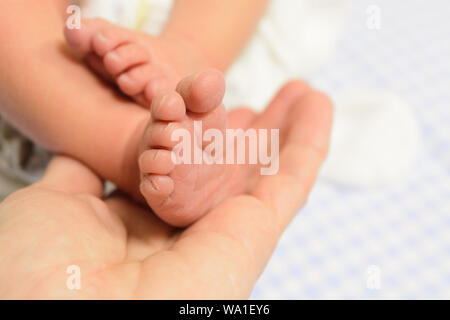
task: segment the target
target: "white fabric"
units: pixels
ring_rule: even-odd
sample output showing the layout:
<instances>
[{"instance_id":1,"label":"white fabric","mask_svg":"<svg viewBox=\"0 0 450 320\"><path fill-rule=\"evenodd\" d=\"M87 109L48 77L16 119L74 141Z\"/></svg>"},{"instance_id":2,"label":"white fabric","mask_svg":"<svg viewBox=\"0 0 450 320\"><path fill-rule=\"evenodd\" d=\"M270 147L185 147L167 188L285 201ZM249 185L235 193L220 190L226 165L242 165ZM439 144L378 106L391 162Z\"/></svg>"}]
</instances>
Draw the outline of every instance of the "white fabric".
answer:
<instances>
[{"instance_id":1,"label":"white fabric","mask_svg":"<svg viewBox=\"0 0 450 320\"><path fill-rule=\"evenodd\" d=\"M323 177L350 187L367 186L367 187L378 186L388 183L395 183L405 178L411 167L420 147L420 135L419 126L411 109L398 97L389 92L383 91L353 91L348 94L342 94L334 98L335 107L337 111L335 115L334 126L328 159L325 162L321 173Z\"/></svg>"}]
</instances>

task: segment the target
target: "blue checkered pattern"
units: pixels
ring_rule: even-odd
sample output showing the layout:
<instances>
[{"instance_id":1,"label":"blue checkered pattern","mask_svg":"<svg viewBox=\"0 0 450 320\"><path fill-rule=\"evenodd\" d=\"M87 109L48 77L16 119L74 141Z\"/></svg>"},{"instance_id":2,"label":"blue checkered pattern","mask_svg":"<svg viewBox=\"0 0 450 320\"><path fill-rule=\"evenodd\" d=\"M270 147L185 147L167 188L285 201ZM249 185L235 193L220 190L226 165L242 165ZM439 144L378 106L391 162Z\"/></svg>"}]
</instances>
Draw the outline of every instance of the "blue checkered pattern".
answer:
<instances>
[{"instance_id":1,"label":"blue checkered pattern","mask_svg":"<svg viewBox=\"0 0 450 320\"><path fill-rule=\"evenodd\" d=\"M252 298L261 299L304 299L327 298L381 299L402 298L450 298L450 4L449 0L415 0L403 1L381 0L355 0L346 31L333 59L309 79L315 86L332 95L355 88L372 88L392 91L410 105L419 121L423 137L423 144L418 158L408 178L399 184L377 189L348 189L322 181L317 183L306 206L301 210L284 235L267 268L256 285ZM370 30L366 25L367 15L366 10L369 5L377 5L381 10L381 30Z\"/></svg>"}]
</instances>

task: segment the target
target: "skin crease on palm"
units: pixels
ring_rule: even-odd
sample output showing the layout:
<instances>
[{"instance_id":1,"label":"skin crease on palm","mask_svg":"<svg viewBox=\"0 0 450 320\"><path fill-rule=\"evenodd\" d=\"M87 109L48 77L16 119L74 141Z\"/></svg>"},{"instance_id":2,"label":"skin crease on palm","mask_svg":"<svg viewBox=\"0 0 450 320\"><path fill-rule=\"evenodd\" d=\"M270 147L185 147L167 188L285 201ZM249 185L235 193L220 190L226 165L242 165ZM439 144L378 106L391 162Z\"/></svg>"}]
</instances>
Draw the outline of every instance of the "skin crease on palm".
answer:
<instances>
[{"instance_id":1,"label":"skin crease on palm","mask_svg":"<svg viewBox=\"0 0 450 320\"><path fill-rule=\"evenodd\" d=\"M255 171L244 187L246 192L222 201L199 220L186 229L172 228L122 194L116 194L102 200L103 183L93 172L74 160L59 155L54 158L41 181L13 194L1 203L0 208L0 298L127 299L204 299L221 298L232 299L247 298L268 260L280 236L298 210L304 205L328 149L332 113L331 105L327 97L300 82L293 82L286 85L263 113L255 117L243 108L229 115L230 127L249 118L253 123L269 123L280 130L280 169L276 175L262 177ZM66 271L69 265L79 265L81 272L81 290L69 290L66 285L68 275Z\"/></svg>"}]
</instances>

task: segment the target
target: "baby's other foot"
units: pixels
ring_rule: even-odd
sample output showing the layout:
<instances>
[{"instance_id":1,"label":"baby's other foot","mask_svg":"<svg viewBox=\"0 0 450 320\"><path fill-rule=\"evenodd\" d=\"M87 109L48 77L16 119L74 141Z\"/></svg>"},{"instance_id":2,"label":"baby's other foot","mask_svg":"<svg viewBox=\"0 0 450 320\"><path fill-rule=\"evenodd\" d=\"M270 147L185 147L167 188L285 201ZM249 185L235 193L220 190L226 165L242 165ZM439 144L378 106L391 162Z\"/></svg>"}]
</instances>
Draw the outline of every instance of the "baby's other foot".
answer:
<instances>
[{"instance_id":1,"label":"baby's other foot","mask_svg":"<svg viewBox=\"0 0 450 320\"><path fill-rule=\"evenodd\" d=\"M92 69L101 76L115 82L123 93L131 97L141 105L148 108L153 98L160 92L175 89L176 85L181 78L202 68L199 52L185 40L166 37L154 37L148 34L135 31L120 27L101 19L82 19L81 29L65 29L64 34L69 45L74 51L83 56Z\"/></svg>"},{"instance_id":2,"label":"baby's other foot","mask_svg":"<svg viewBox=\"0 0 450 320\"><path fill-rule=\"evenodd\" d=\"M151 118L143 140L142 152L139 161L141 173L141 192L149 205L159 217L170 224L181 227L188 225L198 219L213 206L233 192L238 192L239 178L237 166L218 164L174 164L172 157L172 150L180 141L172 141L172 135L176 129L186 129L194 141L194 122L201 123L203 133L210 128L218 129L224 136L227 122L227 116L222 102L225 85L222 74L214 70L208 70L186 78L179 83L176 90L159 96L154 99L151 109ZM199 136L201 151L206 147ZM192 159L194 146L192 145L191 153Z\"/></svg>"}]
</instances>

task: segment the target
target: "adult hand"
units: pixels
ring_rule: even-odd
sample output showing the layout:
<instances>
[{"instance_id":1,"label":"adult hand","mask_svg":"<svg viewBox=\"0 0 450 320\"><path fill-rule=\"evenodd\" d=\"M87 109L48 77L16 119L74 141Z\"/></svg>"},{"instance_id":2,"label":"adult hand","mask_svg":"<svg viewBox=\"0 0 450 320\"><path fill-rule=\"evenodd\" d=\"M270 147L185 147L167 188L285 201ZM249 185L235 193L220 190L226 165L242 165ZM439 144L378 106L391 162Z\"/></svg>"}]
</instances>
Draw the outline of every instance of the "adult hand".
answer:
<instances>
[{"instance_id":1,"label":"adult hand","mask_svg":"<svg viewBox=\"0 0 450 320\"><path fill-rule=\"evenodd\" d=\"M256 119L256 123L269 123L280 129L280 168L278 174L271 176L255 176L247 194L229 198L187 229L182 230L173 228L160 221L145 208L139 206L123 195L114 195L102 201L103 184L100 179L86 167L72 159L56 156L41 181L8 197L0 206L0 298L77 298L96 299L113 298L204 299L219 298L236 299L248 297L257 279L264 268L281 234L295 214L304 204L327 152L331 125L331 107L327 98L299 81L285 86L263 114ZM73 276L80 276L81 289L69 285ZM79 274L67 274L68 270L80 270Z\"/></svg>"}]
</instances>

